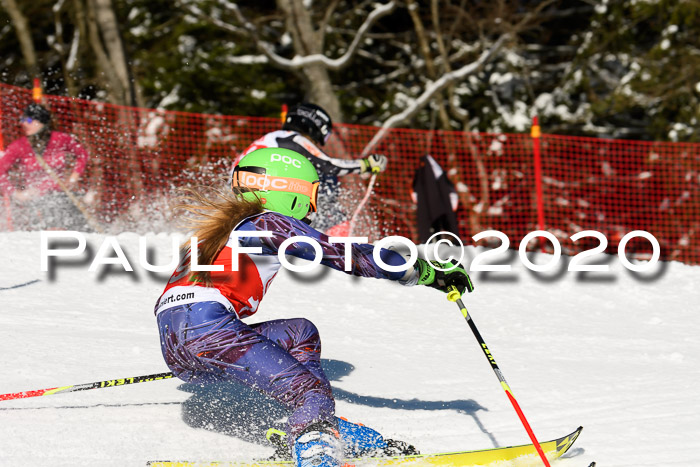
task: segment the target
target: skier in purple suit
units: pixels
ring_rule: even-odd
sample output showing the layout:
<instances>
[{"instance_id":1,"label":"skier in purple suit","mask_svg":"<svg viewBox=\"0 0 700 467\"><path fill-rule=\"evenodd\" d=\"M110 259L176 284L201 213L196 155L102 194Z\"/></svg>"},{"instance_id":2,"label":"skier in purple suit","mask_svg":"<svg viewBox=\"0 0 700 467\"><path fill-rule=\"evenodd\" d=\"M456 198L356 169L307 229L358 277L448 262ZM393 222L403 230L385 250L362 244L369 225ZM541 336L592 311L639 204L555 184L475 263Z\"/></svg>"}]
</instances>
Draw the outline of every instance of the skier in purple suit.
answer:
<instances>
[{"instance_id":1,"label":"skier in purple suit","mask_svg":"<svg viewBox=\"0 0 700 467\"><path fill-rule=\"evenodd\" d=\"M321 367L321 343L317 328L305 318L277 320L248 325L242 320L254 314L267 289L281 266L278 254L284 242L292 237L305 236L320 245L323 265L354 275L393 280L407 286L422 284L447 292L452 285L461 292L473 290L469 277L459 264L430 262L419 259L410 267L403 256L391 250L381 249L379 256L385 265L406 266L401 272L390 272L381 267L373 257L374 245L352 244L351 269L345 272L345 246L341 243L332 243L327 236L308 226L304 221L309 211L314 211L319 177L310 161L296 152L280 148L267 148L252 152L241 160L232 176L232 192L219 192L215 200L193 191L184 205L196 218L194 237L198 238L197 265L206 265L206 271L190 269L191 251L186 252L155 307L164 358L174 374L185 381L204 382L235 379L261 391L289 408L287 439L296 466L341 466L340 458L415 452L411 445L384 439L377 431L335 417L335 406L331 386ZM286 245L286 254L311 261L317 255L312 243L297 241Z\"/></svg>"}]
</instances>

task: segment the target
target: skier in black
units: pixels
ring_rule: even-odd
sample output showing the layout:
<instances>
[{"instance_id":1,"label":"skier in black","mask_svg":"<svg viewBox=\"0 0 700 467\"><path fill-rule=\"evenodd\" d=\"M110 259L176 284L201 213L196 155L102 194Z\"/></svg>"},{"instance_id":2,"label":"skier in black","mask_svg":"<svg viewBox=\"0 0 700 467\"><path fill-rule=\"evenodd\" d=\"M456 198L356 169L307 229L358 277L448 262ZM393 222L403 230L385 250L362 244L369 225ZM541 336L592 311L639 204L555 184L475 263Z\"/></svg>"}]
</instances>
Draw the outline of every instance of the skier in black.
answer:
<instances>
[{"instance_id":1,"label":"skier in black","mask_svg":"<svg viewBox=\"0 0 700 467\"><path fill-rule=\"evenodd\" d=\"M362 159L346 159L334 158L325 153L320 147L325 145L332 134L333 125L331 118L325 110L315 104L301 103L291 107L286 116L282 129L271 132L256 140L235 159L234 168L243 157L257 149L278 147L292 150L303 155L312 162L319 175L320 183L318 212L313 224L316 229L323 231L348 219L347 214L342 211L338 198L339 192L339 178L348 174L377 173L384 171L387 165L387 158L383 155L373 153Z\"/></svg>"}]
</instances>

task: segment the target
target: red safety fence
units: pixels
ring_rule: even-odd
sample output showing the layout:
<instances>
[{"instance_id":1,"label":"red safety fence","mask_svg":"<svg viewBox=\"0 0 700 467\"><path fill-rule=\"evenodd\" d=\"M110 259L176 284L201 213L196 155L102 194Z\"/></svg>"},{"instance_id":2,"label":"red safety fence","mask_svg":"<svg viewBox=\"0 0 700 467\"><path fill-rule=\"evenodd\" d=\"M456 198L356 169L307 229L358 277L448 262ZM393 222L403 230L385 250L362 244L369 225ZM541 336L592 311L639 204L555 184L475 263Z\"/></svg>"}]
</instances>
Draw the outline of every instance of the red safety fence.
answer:
<instances>
[{"instance_id":1,"label":"red safety fence","mask_svg":"<svg viewBox=\"0 0 700 467\"><path fill-rule=\"evenodd\" d=\"M281 127L278 119L237 116L208 115L126 107L55 96L44 96L46 106L52 110L54 129L74 134L90 153L89 168L82 181L85 202L95 219L111 231L159 231L170 227L168 207L176 187L210 182L228 175L234 156L265 133ZM700 265L700 144L615 140L542 134L540 139L541 155L541 211L546 229L557 237L565 253L572 254L597 246L597 240L572 242L570 236L582 230L597 230L609 240L608 252L616 254L619 240L630 231L643 230L653 234L661 246L661 257ZM417 242L415 206L411 200L412 181L421 156L430 154L442 165L458 189L460 197L459 219L461 238L469 245L473 235L486 230L497 230L506 234L515 248L526 234L539 229L533 138L530 134L498 134L392 129L371 151L386 154L390 160L389 169L378 177L374 193L356 232L375 238L387 235L403 235ZM0 140L7 145L22 135L19 120L25 106L32 101L32 91L0 84ZM358 158L379 129L375 127L338 124L325 150L335 157ZM345 211L351 213L367 182L357 175L342 179L348 196L343 197ZM649 241L638 238L628 244L627 251L643 255L652 251ZM2 205L6 215L0 216L0 229L8 229L8 204ZM534 240L530 249L539 247Z\"/></svg>"}]
</instances>

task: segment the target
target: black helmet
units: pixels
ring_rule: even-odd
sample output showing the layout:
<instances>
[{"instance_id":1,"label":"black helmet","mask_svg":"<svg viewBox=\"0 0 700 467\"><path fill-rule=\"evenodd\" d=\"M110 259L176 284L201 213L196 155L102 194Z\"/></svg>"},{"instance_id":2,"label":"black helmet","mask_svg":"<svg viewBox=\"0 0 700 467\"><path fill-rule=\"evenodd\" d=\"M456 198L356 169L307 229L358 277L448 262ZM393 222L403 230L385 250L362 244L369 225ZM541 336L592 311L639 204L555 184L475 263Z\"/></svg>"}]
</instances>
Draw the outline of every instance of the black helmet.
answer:
<instances>
[{"instance_id":1,"label":"black helmet","mask_svg":"<svg viewBox=\"0 0 700 467\"><path fill-rule=\"evenodd\" d=\"M330 136L332 131L332 122L331 118L325 110L315 104L307 103L301 103L291 107L286 116L282 129L287 130L297 131L308 135L318 143L324 145Z\"/></svg>"},{"instance_id":2,"label":"black helmet","mask_svg":"<svg viewBox=\"0 0 700 467\"><path fill-rule=\"evenodd\" d=\"M51 113L43 106L37 103L30 103L25 109L24 113L24 117L30 118L34 120L38 121L44 125L50 122L51 118Z\"/></svg>"}]
</instances>

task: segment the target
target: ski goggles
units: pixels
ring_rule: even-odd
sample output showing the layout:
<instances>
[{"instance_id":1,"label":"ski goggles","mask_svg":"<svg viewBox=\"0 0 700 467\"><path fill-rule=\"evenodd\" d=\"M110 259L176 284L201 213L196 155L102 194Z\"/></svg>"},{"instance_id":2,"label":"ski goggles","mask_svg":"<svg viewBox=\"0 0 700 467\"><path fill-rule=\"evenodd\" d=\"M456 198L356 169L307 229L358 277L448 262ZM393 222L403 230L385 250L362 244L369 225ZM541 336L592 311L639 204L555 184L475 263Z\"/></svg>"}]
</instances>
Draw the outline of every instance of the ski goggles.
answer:
<instances>
[{"instance_id":1,"label":"ski goggles","mask_svg":"<svg viewBox=\"0 0 700 467\"><path fill-rule=\"evenodd\" d=\"M249 191L275 191L301 194L309 197L310 201L310 211L317 212L317 201L319 181L310 182L305 180L288 177L284 177L272 176L267 174L265 168L259 167L244 167L236 166L233 173L232 180L232 187Z\"/></svg>"},{"instance_id":2,"label":"ski goggles","mask_svg":"<svg viewBox=\"0 0 700 467\"><path fill-rule=\"evenodd\" d=\"M27 123L31 124L33 121L33 119L29 117L21 117L19 121L22 123Z\"/></svg>"},{"instance_id":3,"label":"ski goggles","mask_svg":"<svg viewBox=\"0 0 700 467\"><path fill-rule=\"evenodd\" d=\"M323 135L323 144L325 145L330 138L332 134L332 132L333 131L329 130L324 134Z\"/></svg>"}]
</instances>

